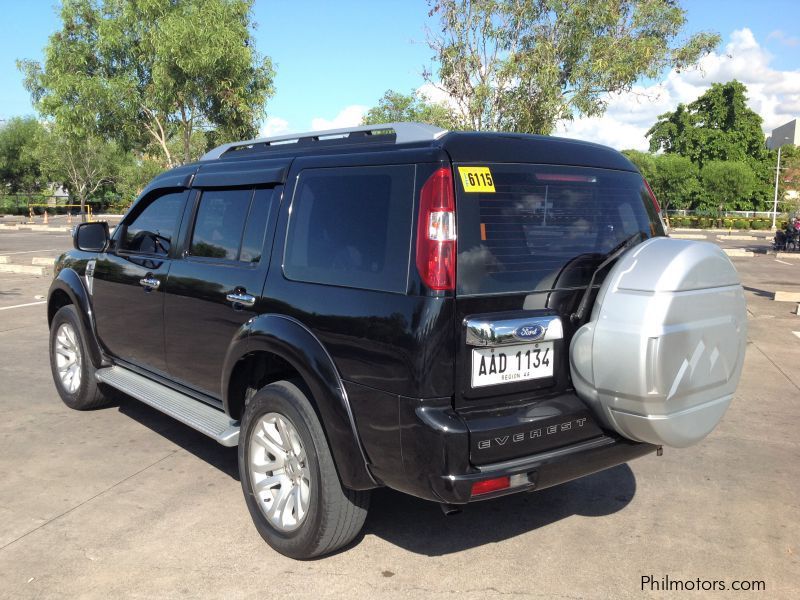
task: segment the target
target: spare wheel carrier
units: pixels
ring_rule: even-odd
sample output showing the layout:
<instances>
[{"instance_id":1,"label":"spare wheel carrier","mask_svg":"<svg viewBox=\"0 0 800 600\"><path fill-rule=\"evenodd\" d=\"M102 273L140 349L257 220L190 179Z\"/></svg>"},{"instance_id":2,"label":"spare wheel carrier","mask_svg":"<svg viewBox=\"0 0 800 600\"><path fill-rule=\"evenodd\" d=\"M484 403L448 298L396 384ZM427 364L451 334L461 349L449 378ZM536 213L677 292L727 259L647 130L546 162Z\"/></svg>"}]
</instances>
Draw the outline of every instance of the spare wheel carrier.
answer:
<instances>
[{"instance_id":1,"label":"spare wheel carrier","mask_svg":"<svg viewBox=\"0 0 800 600\"><path fill-rule=\"evenodd\" d=\"M590 320L576 331L570 345L570 367L576 392L591 408L605 426L632 440L684 448L699 441L713 430L730 404L741 374L746 344L746 310L743 292L737 272L728 258L715 244L656 237L648 240L626 252L611 269L599 290Z\"/></svg>"}]
</instances>

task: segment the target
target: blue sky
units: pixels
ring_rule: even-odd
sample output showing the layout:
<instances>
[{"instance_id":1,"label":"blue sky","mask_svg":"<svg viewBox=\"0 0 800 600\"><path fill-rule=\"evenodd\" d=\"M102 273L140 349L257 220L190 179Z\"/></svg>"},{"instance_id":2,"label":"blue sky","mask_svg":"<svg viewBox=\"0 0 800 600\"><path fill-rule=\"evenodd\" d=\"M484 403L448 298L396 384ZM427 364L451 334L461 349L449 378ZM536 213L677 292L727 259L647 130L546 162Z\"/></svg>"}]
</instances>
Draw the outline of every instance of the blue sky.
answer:
<instances>
[{"instance_id":1,"label":"blue sky","mask_svg":"<svg viewBox=\"0 0 800 600\"><path fill-rule=\"evenodd\" d=\"M272 1L256 0L255 11L257 49L273 58L277 68L276 94L267 106L273 130L302 131L314 126L333 125L355 118L363 107L374 105L387 88L408 92L422 85L421 69L430 64L431 52L426 46L424 28L429 23L427 3L423 0L341 0L328 2L317 0ZM714 30L723 36L723 45L718 52L723 60L733 32L748 28L771 70L800 72L800 2L788 0L684 0L689 18L687 31ZM59 28L59 20L52 0L0 0L3 11L0 35L0 119L34 112L13 61L18 58L40 59L49 35Z\"/></svg>"}]
</instances>

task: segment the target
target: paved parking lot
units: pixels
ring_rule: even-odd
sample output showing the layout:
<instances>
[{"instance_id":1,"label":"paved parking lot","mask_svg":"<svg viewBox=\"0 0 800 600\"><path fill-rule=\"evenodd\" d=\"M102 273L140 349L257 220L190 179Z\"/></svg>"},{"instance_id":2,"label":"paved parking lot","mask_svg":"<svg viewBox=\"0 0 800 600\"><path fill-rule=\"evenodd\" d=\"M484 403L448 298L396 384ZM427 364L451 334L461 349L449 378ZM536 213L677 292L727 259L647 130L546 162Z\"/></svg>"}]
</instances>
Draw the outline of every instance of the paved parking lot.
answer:
<instances>
[{"instance_id":1,"label":"paved parking lot","mask_svg":"<svg viewBox=\"0 0 800 600\"><path fill-rule=\"evenodd\" d=\"M710 597L795 598L800 590L800 441L800 316L794 315L795 304L772 301L775 290L800 291L800 261L780 261L761 253L751 258L733 259L745 282L750 320L748 352L740 392L719 428L701 444L685 450L666 449L662 458L654 455L550 490L472 505L459 516L444 517L436 505L385 490L375 493L363 535L347 550L317 561L297 562L277 554L264 544L251 524L237 478L235 450L226 449L136 401L122 397L111 408L85 413L71 411L61 404L51 380L47 356L47 331L43 304L8 308L37 301L50 284L47 277L0 273L0 598L375 598L484 598L514 596L537 598L684 597L688 594L641 590L641 578L718 581L764 581L765 593L724 592ZM0 255L29 250L57 253L71 244L67 234L0 231Z\"/></svg>"}]
</instances>

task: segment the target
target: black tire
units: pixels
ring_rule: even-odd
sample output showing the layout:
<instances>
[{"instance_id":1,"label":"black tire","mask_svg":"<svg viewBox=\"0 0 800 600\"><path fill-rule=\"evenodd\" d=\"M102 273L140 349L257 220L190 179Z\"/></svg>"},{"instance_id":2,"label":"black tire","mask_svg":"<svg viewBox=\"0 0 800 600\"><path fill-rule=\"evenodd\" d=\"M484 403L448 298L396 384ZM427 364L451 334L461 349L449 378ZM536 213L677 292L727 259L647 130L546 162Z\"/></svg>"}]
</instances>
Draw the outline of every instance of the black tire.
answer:
<instances>
[{"instance_id":1,"label":"black tire","mask_svg":"<svg viewBox=\"0 0 800 600\"><path fill-rule=\"evenodd\" d=\"M345 489L341 484L322 427L310 402L301 388L301 382L280 381L269 385L258 391L247 404L242 421L238 452L240 479L248 508L257 530L266 542L279 553L295 559L308 559L332 552L351 542L361 530L367 515L370 492ZM254 493L250 463L251 439L264 418L274 413L288 420L298 434L304 450L310 478L308 510L294 531L284 531L271 524L262 507L262 500Z\"/></svg>"},{"instance_id":2,"label":"black tire","mask_svg":"<svg viewBox=\"0 0 800 600\"><path fill-rule=\"evenodd\" d=\"M67 305L58 310L51 323L49 341L50 366L56 388L63 402L69 407L76 410L92 410L106 405L109 401L95 378L95 369L90 359L86 340L83 335L83 330L76 310L73 305ZM80 384L73 390L68 389L62 380L58 370L56 351L57 338L63 325L68 326L74 335L79 357Z\"/></svg>"}]
</instances>

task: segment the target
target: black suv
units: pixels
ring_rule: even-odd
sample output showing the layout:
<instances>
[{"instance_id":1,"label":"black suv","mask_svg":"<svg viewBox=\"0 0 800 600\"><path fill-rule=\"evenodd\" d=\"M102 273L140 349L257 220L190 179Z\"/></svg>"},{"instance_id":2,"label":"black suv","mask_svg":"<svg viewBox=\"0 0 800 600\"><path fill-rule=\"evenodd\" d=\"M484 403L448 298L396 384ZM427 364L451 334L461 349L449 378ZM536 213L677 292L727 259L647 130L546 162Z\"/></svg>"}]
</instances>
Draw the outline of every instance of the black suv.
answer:
<instances>
[{"instance_id":1,"label":"black suv","mask_svg":"<svg viewBox=\"0 0 800 600\"><path fill-rule=\"evenodd\" d=\"M715 427L733 397L744 359L746 317L742 289L734 267L716 245L666 238L657 201L635 167L620 153L599 145L549 137L445 131L416 123L394 123L228 144L152 180L112 234L105 223L83 223L74 231L74 249L59 258L48 301L51 363L56 387L67 406L83 410L101 405L113 387L238 450L241 485L255 525L268 544L285 555L302 559L330 552L350 542L364 524L371 489L384 485L441 504L447 513L468 502L551 486L639 457L667 445L681 447L699 441Z\"/></svg>"}]
</instances>

